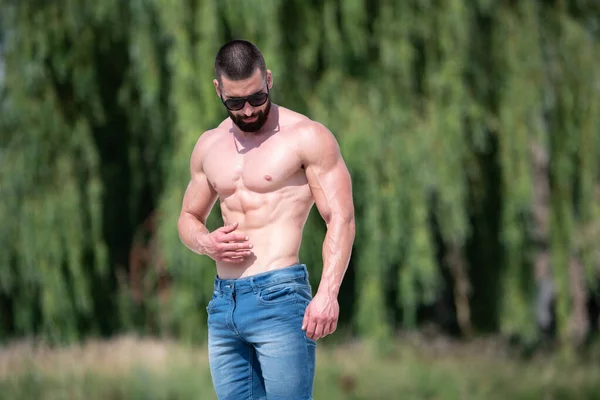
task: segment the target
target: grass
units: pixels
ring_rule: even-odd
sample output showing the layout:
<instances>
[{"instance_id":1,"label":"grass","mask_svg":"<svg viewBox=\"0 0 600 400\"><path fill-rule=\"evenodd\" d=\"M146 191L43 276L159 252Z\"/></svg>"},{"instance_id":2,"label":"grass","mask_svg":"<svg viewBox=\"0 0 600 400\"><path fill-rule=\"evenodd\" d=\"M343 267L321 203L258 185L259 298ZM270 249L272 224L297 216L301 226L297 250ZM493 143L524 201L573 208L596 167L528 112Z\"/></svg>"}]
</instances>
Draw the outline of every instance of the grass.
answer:
<instances>
[{"instance_id":1,"label":"grass","mask_svg":"<svg viewBox=\"0 0 600 400\"><path fill-rule=\"evenodd\" d=\"M421 336L405 336L382 357L363 343L349 343L337 345L319 346L314 396L316 400L394 399L600 399L600 363L565 362L551 356L544 356L526 362L516 359L506 352L504 347L494 342L458 343L441 338L425 339ZM212 387L205 348L189 348L179 343L127 337L109 341L90 341L80 346L54 349L29 343L20 343L0 348L0 398L4 400L97 400L155 400L216 399Z\"/></svg>"}]
</instances>

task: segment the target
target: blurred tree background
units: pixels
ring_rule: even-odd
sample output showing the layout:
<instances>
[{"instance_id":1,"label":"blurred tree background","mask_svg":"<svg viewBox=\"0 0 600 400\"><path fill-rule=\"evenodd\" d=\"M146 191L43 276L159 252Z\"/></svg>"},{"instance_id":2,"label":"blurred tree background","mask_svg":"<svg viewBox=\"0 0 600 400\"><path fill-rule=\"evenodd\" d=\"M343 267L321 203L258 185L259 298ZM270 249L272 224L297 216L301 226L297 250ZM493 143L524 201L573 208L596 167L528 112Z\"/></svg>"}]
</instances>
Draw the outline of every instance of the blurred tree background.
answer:
<instances>
[{"instance_id":1,"label":"blurred tree background","mask_svg":"<svg viewBox=\"0 0 600 400\"><path fill-rule=\"evenodd\" d=\"M599 333L600 211L600 4L594 0L531 1L449 0L268 0L195 0L1 1L0 6L0 328L0 339L36 335L52 342L68 342L88 336L105 336L132 330L197 342L205 340L205 306L212 293L213 261L190 253L179 241L176 225L183 194L189 178L189 156L198 136L227 116L212 87L214 55L229 38L245 38L259 45L274 76L273 101L326 124L337 137L354 180L357 232L351 263L340 294L342 329L363 338L381 340L392 337L397 330L419 329L432 323L449 334L471 337L483 334L501 334L530 344L548 336L569 347L581 346ZM324 224L314 209L305 229L301 260L308 266L314 285L319 281ZM212 229L221 222L216 207L209 221Z\"/></svg>"}]
</instances>

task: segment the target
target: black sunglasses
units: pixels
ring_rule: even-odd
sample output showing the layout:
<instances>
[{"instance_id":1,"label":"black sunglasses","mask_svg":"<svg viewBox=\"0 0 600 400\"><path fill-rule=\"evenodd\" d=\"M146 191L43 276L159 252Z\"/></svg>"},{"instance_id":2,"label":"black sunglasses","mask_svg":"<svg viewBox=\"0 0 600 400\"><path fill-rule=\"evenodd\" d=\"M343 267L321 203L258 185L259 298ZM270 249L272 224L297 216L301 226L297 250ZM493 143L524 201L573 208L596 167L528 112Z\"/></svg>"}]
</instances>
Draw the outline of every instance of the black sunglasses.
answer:
<instances>
[{"instance_id":1,"label":"black sunglasses","mask_svg":"<svg viewBox=\"0 0 600 400\"><path fill-rule=\"evenodd\" d=\"M226 100L223 99L222 95L220 96L223 103L229 110L234 111L238 111L242 109L247 101L252 107L258 107L263 105L267 100L269 96L269 90L267 85L267 93L261 92L255 93L249 96L243 97L238 97L230 98Z\"/></svg>"}]
</instances>

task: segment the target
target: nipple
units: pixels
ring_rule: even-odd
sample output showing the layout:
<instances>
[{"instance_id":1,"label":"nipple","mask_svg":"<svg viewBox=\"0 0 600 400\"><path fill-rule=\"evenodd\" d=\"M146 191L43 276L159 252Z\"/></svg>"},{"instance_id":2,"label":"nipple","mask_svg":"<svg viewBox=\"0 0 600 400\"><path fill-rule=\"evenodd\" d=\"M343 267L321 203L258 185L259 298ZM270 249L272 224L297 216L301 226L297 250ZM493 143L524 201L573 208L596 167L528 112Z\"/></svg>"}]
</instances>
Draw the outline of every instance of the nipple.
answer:
<instances>
[{"instance_id":1,"label":"nipple","mask_svg":"<svg viewBox=\"0 0 600 400\"><path fill-rule=\"evenodd\" d=\"M269 175L265 175L264 177L267 181L271 181L272 179L273 178Z\"/></svg>"}]
</instances>

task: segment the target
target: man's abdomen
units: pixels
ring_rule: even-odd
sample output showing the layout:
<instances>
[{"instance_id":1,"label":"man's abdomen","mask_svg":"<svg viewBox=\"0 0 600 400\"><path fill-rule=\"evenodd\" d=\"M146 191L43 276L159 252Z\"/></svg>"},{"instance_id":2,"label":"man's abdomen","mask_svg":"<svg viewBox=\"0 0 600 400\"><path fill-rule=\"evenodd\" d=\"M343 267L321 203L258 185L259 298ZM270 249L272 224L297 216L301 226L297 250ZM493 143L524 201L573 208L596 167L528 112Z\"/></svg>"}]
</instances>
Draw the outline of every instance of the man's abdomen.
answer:
<instances>
[{"instance_id":1,"label":"man's abdomen","mask_svg":"<svg viewBox=\"0 0 600 400\"><path fill-rule=\"evenodd\" d=\"M274 224L260 229L253 229L245 230L243 225L239 227L238 231L248 236L250 242L253 246L251 255L247 257L243 263L217 263L217 272L219 276L225 279L232 279L245 277L286 267L299 262L299 251L302 238L302 226L286 224Z\"/></svg>"}]
</instances>

